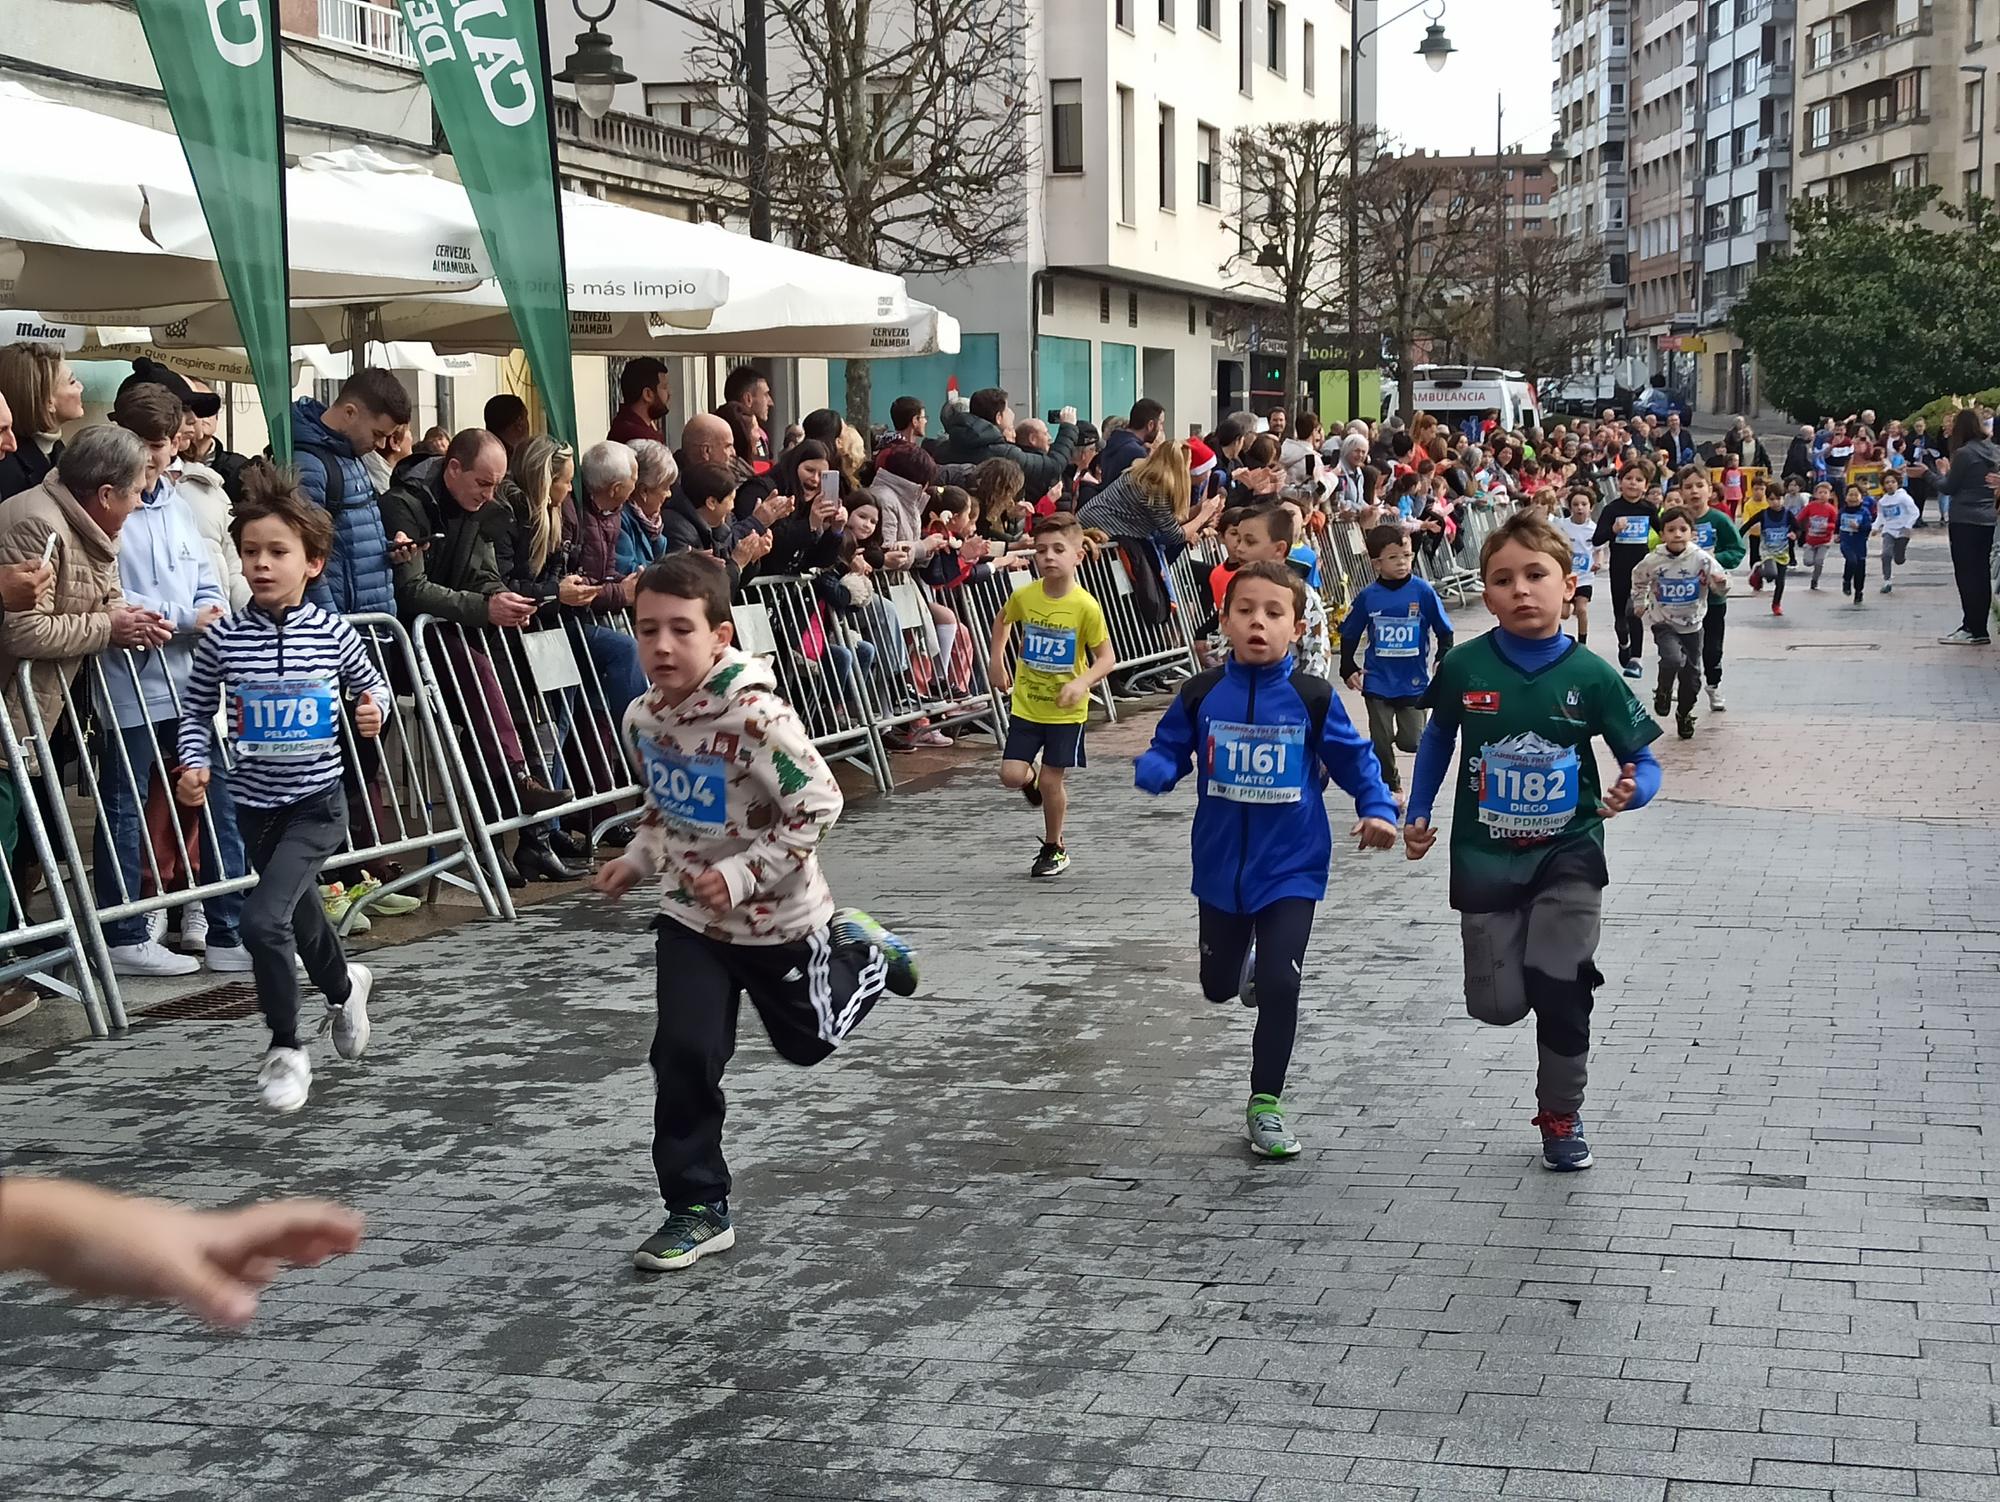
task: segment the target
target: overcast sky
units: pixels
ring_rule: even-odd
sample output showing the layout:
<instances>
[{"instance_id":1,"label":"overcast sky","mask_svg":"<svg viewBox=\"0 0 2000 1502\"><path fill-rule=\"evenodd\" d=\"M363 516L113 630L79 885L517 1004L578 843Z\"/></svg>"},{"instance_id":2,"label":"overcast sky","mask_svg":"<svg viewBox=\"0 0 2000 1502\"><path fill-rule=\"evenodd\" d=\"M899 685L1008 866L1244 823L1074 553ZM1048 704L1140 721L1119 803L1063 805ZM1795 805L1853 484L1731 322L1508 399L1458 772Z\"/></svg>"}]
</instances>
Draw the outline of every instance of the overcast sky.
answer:
<instances>
[{"instance_id":1,"label":"overcast sky","mask_svg":"<svg viewBox=\"0 0 2000 1502\"><path fill-rule=\"evenodd\" d=\"M1383 128L1409 145L1454 154L1493 151L1495 94L1505 93L1504 139L1509 148L1518 143L1530 150L1545 149L1554 127L1549 90L1556 71L1550 56L1555 10L1546 0L1447 0L1441 22L1456 51L1437 75L1415 53L1437 4L1418 9L1363 44L1363 53L1377 58ZM1383 0L1381 12L1393 15L1406 0Z\"/></svg>"}]
</instances>

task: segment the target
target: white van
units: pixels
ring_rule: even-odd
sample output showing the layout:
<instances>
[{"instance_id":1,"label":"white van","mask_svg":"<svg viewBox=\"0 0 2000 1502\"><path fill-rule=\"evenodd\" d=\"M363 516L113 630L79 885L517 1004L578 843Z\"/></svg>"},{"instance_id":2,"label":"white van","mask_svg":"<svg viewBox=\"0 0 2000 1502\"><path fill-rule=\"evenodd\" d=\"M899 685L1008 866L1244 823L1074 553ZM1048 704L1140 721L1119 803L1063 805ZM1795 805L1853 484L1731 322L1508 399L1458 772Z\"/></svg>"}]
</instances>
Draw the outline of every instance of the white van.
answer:
<instances>
[{"instance_id":1,"label":"white van","mask_svg":"<svg viewBox=\"0 0 2000 1502\"><path fill-rule=\"evenodd\" d=\"M1415 367L1414 400L1416 410L1432 414L1451 427L1490 412L1496 413L1501 429L1525 430L1541 424L1541 405L1533 385L1519 371L1488 367L1422 364Z\"/></svg>"}]
</instances>

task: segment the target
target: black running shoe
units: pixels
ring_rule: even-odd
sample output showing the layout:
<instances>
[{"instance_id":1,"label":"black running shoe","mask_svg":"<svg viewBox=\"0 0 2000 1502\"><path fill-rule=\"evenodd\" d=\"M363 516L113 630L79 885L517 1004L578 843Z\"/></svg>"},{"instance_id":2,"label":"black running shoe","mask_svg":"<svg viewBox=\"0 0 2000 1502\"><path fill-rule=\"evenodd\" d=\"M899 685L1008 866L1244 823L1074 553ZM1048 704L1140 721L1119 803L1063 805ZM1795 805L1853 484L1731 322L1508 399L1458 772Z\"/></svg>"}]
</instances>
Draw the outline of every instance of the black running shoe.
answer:
<instances>
[{"instance_id":1,"label":"black running shoe","mask_svg":"<svg viewBox=\"0 0 2000 1502\"><path fill-rule=\"evenodd\" d=\"M648 1271L676 1270L690 1266L704 1256L730 1249L736 1242L726 1202L713 1205L695 1205L670 1213L660 1229L632 1254L635 1266Z\"/></svg>"},{"instance_id":2,"label":"black running shoe","mask_svg":"<svg viewBox=\"0 0 2000 1502\"><path fill-rule=\"evenodd\" d=\"M1045 841L1031 867L1031 877L1054 877L1063 874L1069 867L1070 859L1064 847L1058 844Z\"/></svg>"}]
</instances>

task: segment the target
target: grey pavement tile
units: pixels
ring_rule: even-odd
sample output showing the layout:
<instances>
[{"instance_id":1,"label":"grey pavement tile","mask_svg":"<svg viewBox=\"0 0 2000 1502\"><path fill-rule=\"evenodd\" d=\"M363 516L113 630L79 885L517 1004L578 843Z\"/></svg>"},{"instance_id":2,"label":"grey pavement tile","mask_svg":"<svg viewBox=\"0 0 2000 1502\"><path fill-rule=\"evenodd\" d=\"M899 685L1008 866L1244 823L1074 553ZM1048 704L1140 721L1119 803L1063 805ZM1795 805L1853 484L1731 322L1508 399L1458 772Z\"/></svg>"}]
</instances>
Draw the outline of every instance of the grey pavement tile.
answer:
<instances>
[{"instance_id":1,"label":"grey pavement tile","mask_svg":"<svg viewBox=\"0 0 2000 1502\"><path fill-rule=\"evenodd\" d=\"M1252 1016L1199 1000L1186 880L1188 799L1142 800L1121 769L1151 724L1144 707L1094 737L1073 808L1077 868L1055 886L1020 871L1030 820L980 760L851 807L825 849L835 891L906 927L925 948L925 994L885 1003L837 1058L800 1072L746 1024L727 1080L739 1247L679 1277L635 1275L627 1253L657 1223L646 1151L653 982L642 913L569 898L375 953L382 995L371 1057L322 1069L309 1110L274 1122L249 1103L253 1024L146 1022L123 1037L0 1065L0 1134L18 1171L57 1171L208 1204L278 1193L334 1193L371 1217L363 1254L278 1283L251 1335L225 1338L154 1310L76 1306L10 1282L0 1314L0 1495L12 1497L603 1500L686 1491L803 1502L1501 1502L1863 1502L2000 1498L2000 1285L1990 1160L2000 985L1999 795L1971 771L2000 726L2000 679L1924 642L1918 603L1943 597L1942 543L1919 533L1908 600L1854 624L1807 599L1781 623L1746 613L1731 625L1731 710L1666 748L1662 804L1614 825L1588 1112L1598 1167L1577 1177L1535 1167L1531 1034L1468 1021L1442 863L1338 855L1312 946L1289 1100L1308 1155L1287 1165L1248 1162L1240 1129ZM1924 765L1963 818L1920 818L1810 769L1859 734L1879 765ZM1805 770L1780 809L1736 792L1735 771L1772 745ZM1742 927L1742 893L1763 892L1779 923Z\"/></svg>"}]
</instances>

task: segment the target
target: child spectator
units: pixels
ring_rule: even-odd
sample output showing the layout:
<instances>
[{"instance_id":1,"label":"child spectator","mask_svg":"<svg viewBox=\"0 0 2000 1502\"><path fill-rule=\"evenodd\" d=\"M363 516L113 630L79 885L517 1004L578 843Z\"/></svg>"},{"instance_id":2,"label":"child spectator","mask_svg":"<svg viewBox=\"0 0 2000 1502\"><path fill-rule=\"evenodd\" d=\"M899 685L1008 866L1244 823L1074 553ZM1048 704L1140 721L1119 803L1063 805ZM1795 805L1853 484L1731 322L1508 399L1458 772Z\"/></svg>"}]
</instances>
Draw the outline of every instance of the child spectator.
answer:
<instances>
[{"instance_id":1,"label":"child spectator","mask_svg":"<svg viewBox=\"0 0 2000 1502\"><path fill-rule=\"evenodd\" d=\"M1864 605L1869 543L1875 520L1873 505L1859 485L1850 484L1846 489L1838 516L1838 539L1843 561L1843 594L1851 596L1854 605Z\"/></svg>"},{"instance_id":2,"label":"child spectator","mask_svg":"<svg viewBox=\"0 0 2000 1502\"><path fill-rule=\"evenodd\" d=\"M1633 573L1630 610L1642 616L1660 649L1660 664L1654 704L1656 714L1667 714L1677 682L1676 727L1682 740L1692 738L1695 726L1694 707L1700 692L1703 628L1711 595L1725 595L1729 578L1711 554L1695 544L1693 522L1686 508L1676 506L1663 512L1660 524L1661 546L1643 559Z\"/></svg>"},{"instance_id":3,"label":"child spectator","mask_svg":"<svg viewBox=\"0 0 2000 1502\"><path fill-rule=\"evenodd\" d=\"M1297 668L1291 653L1304 628L1305 585L1279 561L1247 562L1231 583L1222 623L1231 658L1187 682L1157 725L1151 747L1135 763L1135 783L1144 792L1163 795L1194 769L1198 780L1193 832L1193 890L1198 900L1201 988L1211 1003L1238 998L1257 1009L1246 1126L1252 1152L1268 1158L1293 1158L1302 1148L1286 1122L1283 1092L1296 1035L1302 964L1317 904L1325 895L1333 840L1322 789L1328 775L1354 798L1358 820L1350 832L1363 850L1393 847L1395 808L1370 749L1353 727L1330 684Z\"/></svg>"},{"instance_id":4,"label":"child spectator","mask_svg":"<svg viewBox=\"0 0 2000 1502\"><path fill-rule=\"evenodd\" d=\"M734 649L727 573L711 559L684 553L651 565L638 580L635 613L640 652L652 688L626 710L623 736L645 772L648 806L629 850L600 867L592 885L615 901L648 876L664 877L656 934L658 1019L649 1057L656 1083L652 1156L667 1217L634 1253L634 1265L651 1272L678 1269L736 1244L728 1203L731 1181L722 1149L724 1068L734 1049L739 996L747 993L781 1057L804 1066L830 1056L888 989L906 997L917 988L917 964L910 946L857 909L836 910L817 858L817 848L843 810L840 788L765 664Z\"/></svg>"},{"instance_id":5,"label":"child spectator","mask_svg":"<svg viewBox=\"0 0 2000 1502\"><path fill-rule=\"evenodd\" d=\"M1800 547L1796 556L1801 566L1810 565L1810 589L1817 592L1826 555L1837 535L1839 524L1839 509L1835 503L1835 492L1833 483L1822 479L1814 487L1811 499L1799 512Z\"/></svg>"},{"instance_id":6,"label":"child spectator","mask_svg":"<svg viewBox=\"0 0 2000 1502\"><path fill-rule=\"evenodd\" d=\"M1596 524L1592 516L1594 496L1588 487L1573 488L1568 495L1568 512L1557 527L1569 539L1571 548L1571 570L1577 582L1565 607L1564 617L1575 621L1575 639L1580 645L1587 643L1588 607L1594 593L1596 549Z\"/></svg>"},{"instance_id":7,"label":"child spectator","mask_svg":"<svg viewBox=\"0 0 2000 1502\"><path fill-rule=\"evenodd\" d=\"M1304 578L1307 572L1293 555L1298 511L1293 502L1251 509L1239 522L1237 554L1245 565L1256 560L1285 563ZM1322 679L1329 676L1331 667L1331 646L1324 606L1308 579L1307 599L1303 608L1304 630L1296 650L1300 669Z\"/></svg>"},{"instance_id":8,"label":"child spectator","mask_svg":"<svg viewBox=\"0 0 2000 1502\"><path fill-rule=\"evenodd\" d=\"M393 706L393 695L354 630L342 618L304 601L306 589L324 570L335 539L332 517L300 496L295 473L253 458L242 469L231 528L253 596L245 613L213 623L196 644L179 722L177 799L190 808L205 804L211 777L212 726L226 695L235 754L230 784L246 852L259 880L245 897L240 926L271 1040L257 1076L263 1105L286 1114L306 1105L312 1077L310 1057L298 1031L299 989L294 957L325 997L334 1049L343 1060L361 1057L370 1041L371 971L347 960L316 886L321 865L343 847L348 832L339 728L343 691L352 701L356 735L373 740Z\"/></svg>"},{"instance_id":9,"label":"child spectator","mask_svg":"<svg viewBox=\"0 0 2000 1502\"><path fill-rule=\"evenodd\" d=\"M1395 752L1416 752L1426 724L1422 704L1432 676L1431 638L1435 638L1438 660L1451 650L1454 638L1451 621L1431 584L1412 575L1413 551L1397 527L1381 527L1363 537L1376 578L1357 593L1341 623L1341 675L1348 688L1363 693L1375 755L1389 789L1399 795L1403 786ZM1365 635L1368 639L1366 670L1356 661L1356 650Z\"/></svg>"},{"instance_id":10,"label":"child spectator","mask_svg":"<svg viewBox=\"0 0 2000 1502\"><path fill-rule=\"evenodd\" d=\"M1741 455L1733 451L1726 454L1721 480L1722 508L1733 517L1740 511L1744 494L1744 478Z\"/></svg>"},{"instance_id":11,"label":"child spectator","mask_svg":"<svg viewBox=\"0 0 2000 1502\"><path fill-rule=\"evenodd\" d=\"M1920 516L1918 505L1903 487L1901 471L1891 470L1883 476L1883 493L1877 506L1877 522L1881 535L1882 594L1893 591L1893 569L1906 561L1909 537Z\"/></svg>"},{"instance_id":12,"label":"child spectator","mask_svg":"<svg viewBox=\"0 0 2000 1502\"><path fill-rule=\"evenodd\" d=\"M1036 522L1033 537L1038 581L1013 592L993 622L988 666L996 690L1012 686L1012 712L1000 772L1002 786L1021 790L1029 805L1042 808L1046 836L1029 874L1035 877L1059 877L1071 863L1063 836L1067 804L1066 771L1085 765L1084 742L1091 690L1115 669L1115 655L1100 605L1075 579L1083 558L1083 530L1074 515L1060 512ZM1005 654L1017 622L1023 627L1017 674L1009 670Z\"/></svg>"},{"instance_id":13,"label":"child spectator","mask_svg":"<svg viewBox=\"0 0 2000 1502\"><path fill-rule=\"evenodd\" d=\"M1660 767L1648 748L1660 731L1608 663L1563 638L1560 621L1572 554L1568 539L1544 523L1512 516L1485 541L1480 559L1487 605L1499 622L1496 629L1448 655L1429 692L1432 716L1417 760L1404 834L1409 859L1422 859L1436 843L1431 811L1464 731L1451 836L1450 902L1461 915L1467 1011L1481 1022L1508 1026L1535 1012L1538 1038L1537 1117L1544 1167L1558 1172L1588 1169L1593 1163L1580 1115L1585 1093L1593 992L1604 980L1593 959L1601 928L1602 889L1608 882L1603 830L1606 819L1649 802L1659 787ZM1622 769L1616 782L1601 793L1593 739L1605 739Z\"/></svg>"},{"instance_id":14,"label":"child spectator","mask_svg":"<svg viewBox=\"0 0 2000 1502\"><path fill-rule=\"evenodd\" d=\"M968 489L977 515L976 532L999 553L1027 549L1026 522L1032 508L1023 502L1025 480L1021 466L1006 458L988 458L975 467Z\"/></svg>"}]
</instances>

